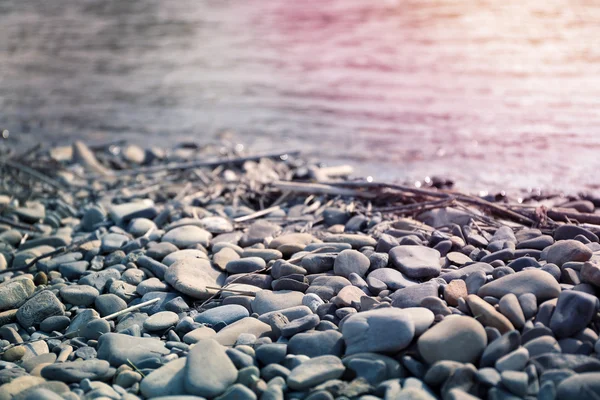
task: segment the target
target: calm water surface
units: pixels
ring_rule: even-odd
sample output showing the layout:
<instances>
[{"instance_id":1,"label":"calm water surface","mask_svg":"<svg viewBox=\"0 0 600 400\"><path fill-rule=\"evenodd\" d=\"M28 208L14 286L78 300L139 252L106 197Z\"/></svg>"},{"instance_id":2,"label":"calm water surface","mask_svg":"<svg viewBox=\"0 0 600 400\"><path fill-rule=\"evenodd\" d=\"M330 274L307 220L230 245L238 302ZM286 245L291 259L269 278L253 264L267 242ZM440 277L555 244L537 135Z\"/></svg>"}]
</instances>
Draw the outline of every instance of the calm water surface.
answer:
<instances>
[{"instance_id":1,"label":"calm water surface","mask_svg":"<svg viewBox=\"0 0 600 400\"><path fill-rule=\"evenodd\" d=\"M165 1L151 0L105 1L91 0L0 0L0 127L11 132L10 140L22 147L41 141L68 143L75 137L96 141L126 138L144 145L172 144L176 140L210 142L226 129L235 132L235 139L253 150L302 148L307 154L334 164L346 162L356 165L358 173L388 180L420 179L428 175L448 175L468 190L533 187L570 190L600 188L600 41L600 2L576 0L525 1L521 0L407 0L397 1L348 0L288 1L278 0L210 1L188 0Z\"/></svg>"}]
</instances>

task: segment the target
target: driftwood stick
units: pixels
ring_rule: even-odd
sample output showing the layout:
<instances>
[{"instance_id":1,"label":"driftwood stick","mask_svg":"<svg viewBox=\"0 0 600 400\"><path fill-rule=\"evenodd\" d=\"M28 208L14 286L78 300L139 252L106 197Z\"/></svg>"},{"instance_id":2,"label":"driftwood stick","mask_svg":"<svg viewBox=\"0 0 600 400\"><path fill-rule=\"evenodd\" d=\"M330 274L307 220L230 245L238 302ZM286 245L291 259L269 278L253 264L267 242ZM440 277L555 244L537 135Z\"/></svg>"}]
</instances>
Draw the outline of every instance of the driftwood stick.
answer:
<instances>
[{"instance_id":1,"label":"driftwood stick","mask_svg":"<svg viewBox=\"0 0 600 400\"><path fill-rule=\"evenodd\" d=\"M576 221L580 223L585 223L597 225L600 225L600 214L583 213L577 212L570 209L558 208L547 209L546 213L549 217L556 221L566 222L567 219Z\"/></svg>"},{"instance_id":2,"label":"driftwood stick","mask_svg":"<svg viewBox=\"0 0 600 400\"><path fill-rule=\"evenodd\" d=\"M230 292L248 296L254 297L255 293L253 292L228 288L222 288L210 286L206 286L207 289L215 290L223 292Z\"/></svg>"},{"instance_id":3,"label":"driftwood stick","mask_svg":"<svg viewBox=\"0 0 600 400\"><path fill-rule=\"evenodd\" d=\"M8 225L12 227L18 228L23 230L27 230L33 232L38 232L38 233L42 232L39 228L35 227L35 226L22 223L13 221L11 219L3 217L0 216L0 223Z\"/></svg>"},{"instance_id":4,"label":"driftwood stick","mask_svg":"<svg viewBox=\"0 0 600 400\"><path fill-rule=\"evenodd\" d=\"M109 177L117 177L140 174L147 174L164 171L169 171L205 167L215 167L223 165L236 164L240 164L249 161L254 161L263 158L273 158L280 157L283 155L297 155L301 153L298 151L281 151L254 155L242 157L226 159L221 159L206 161L194 161L178 163L171 163L160 165L116 171ZM96 174L86 176L89 179L95 179L106 178L105 176Z\"/></svg>"},{"instance_id":5,"label":"driftwood stick","mask_svg":"<svg viewBox=\"0 0 600 400\"><path fill-rule=\"evenodd\" d=\"M445 198L455 197L458 201L477 206L486 208L503 217L522 223L533 225L537 222L526 216L496 204L477 197L454 192L443 192L431 189L415 188L403 185L391 184L380 182L353 181L351 182L338 182L330 183L331 185L340 186L360 187L385 188L407 192L430 197Z\"/></svg>"},{"instance_id":6,"label":"driftwood stick","mask_svg":"<svg viewBox=\"0 0 600 400\"><path fill-rule=\"evenodd\" d=\"M64 186L57 181L29 167L15 161L9 160L0 160L0 164L3 164L18 170L27 174L43 182L60 190L65 190Z\"/></svg>"},{"instance_id":7,"label":"driftwood stick","mask_svg":"<svg viewBox=\"0 0 600 400\"><path fill-rule=\"evenodd\" d=\"M266 215L270 213L282 209L278 206L273 206L275 207L270 207L256 212L245 216L239 217L234 219L234 222L243 222L257 218Z\"/></svg>"},{"instance_id":8,"label":"driftwood stick","mask_svg":"<svg viewBox=\"0 0 600 400\"><path fill-rule=\"evenodd\" d=\"M14 271L18 271L27 270L33 266L39 261L46 258L55 256L66 252L76 248L83 244L96 239L88 237L81 240L73 243L69 245L60 247L50 252L41 255L36 257L25 265L20 267L13 267L4 269L0 271L2 273Z\"/></svg>"},{"instance_id":9,"label":"driftwood stick","mask_svg":"<svg viewBox=\"0 0 600 400\"><path fill-rule=\"evenodd\" d=\"M297 182L281 181L272 182L272 186L281 190L282 191L287 191L317 194L321 194L370 198L375 198L376 194L374 193L363 191L346 188L336 187L330 184Z\"/></svg>"},{"instance_id":10,"label":"driftwood stick","mask_svg":"<svg viewBox=\"0 0 600 400\"><path fill-rule=\"evenodd\" d=\"M104 317L100 319L109 320L110 320L115 318L119 316L130 312L158 302L161 299L157 298L154 298L156 299L149 300L130 307L128 307L122 310Z\"/></svg>"},{"instance_id":11,"label":"driftwood stick","mask_svg":"<svg viewBox=\"0 0 600 400\"><path fill-rule=\"evenodd\" d=\"M454 201L456 199L452 197L445 199L422 202L410 204L401 205L385 207L374 208L373 211L386 212L409 212L420 211L421 209L428 208L426 209L438 208L451 205Z\"/></svg>"}]
</instances>

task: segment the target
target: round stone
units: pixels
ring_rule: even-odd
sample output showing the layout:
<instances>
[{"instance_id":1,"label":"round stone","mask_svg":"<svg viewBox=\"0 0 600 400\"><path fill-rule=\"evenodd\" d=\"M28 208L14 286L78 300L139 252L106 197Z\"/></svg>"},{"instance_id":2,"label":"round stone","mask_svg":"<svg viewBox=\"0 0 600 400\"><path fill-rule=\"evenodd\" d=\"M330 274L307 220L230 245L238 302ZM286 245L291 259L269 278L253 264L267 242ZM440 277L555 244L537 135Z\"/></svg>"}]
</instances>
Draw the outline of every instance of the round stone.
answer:
<instances>
[{"instance_id":1,"label":"round stone","mask_svg":"<svg viewBox=\"0 0 600 400\"><path fill-rule=\"evenodd\" d=\"M539 302L558 297L561 291L559 284L551 275L544 271L540 270L525 270L517 273L504 276L482 286L477 293L480 297L491 296L499 299L507 294L512 293L518 296L527 293L533 293Z\"/></svg>"},{"instance_id":2,"label":"round stone","mask_svg":"<svg viewBox=\"0 0 600 400\"><path fill-rule=\"evenodd\" d=\"M410 278L424 278L435 277L439 275L441 270L440 257L440 253L436 250L428 247L422 246L401 245L393 248L389 251L390 260L396 268Z\"/></svg>"},{"instance_id":3,"label":"round stone","mask_svg":"<svg viewBox=\"0 0 600 400\"><path fill-rule=\"evenodd\" d=\"M94 304L95 308L102 317L112 314L127 308L127 303L122 299L114 294L105 294L97 297Z\"/></svg>"},{"instance_id":4,"label":"round stone","mask_svg":"<svg viewBox=\"0 0 600 400\"><path fill-rule=\"evenodd\" d=\"M173 244L180 249L185 249L199 244L204 247L208 247L212 235L207 231L199 227L191 225L186 225L169 230L162 238L162 242L168 242Z\"/></svg>"},{"instance_id":5,"label":"round stone","mask_svg":"<svg viewBox=\"0 0 600 400\"><path fill-rule=\"evenodd\" d=\"M296 306L302 305L304 294L300 292L291 291L287 290L277 291L262 290L256 294L255 298L252 303L252 307L253 311L260 315L273 311L276 311Z\"/></svg>"},{"instance_id":6,"label":"round stone","mask_svg":"<svg viewBox=\"0 0 600 400\"><path fill-rule=\"evenodd\" d=\"M428 330L418 339L417 343L419 352L423 358L428 364L432 364L438 361L445 360L455 361L465 363L474 363L479 357L487 345L487 336L484 327L472 317L457 316L453 315L444 318L442 321Z\"/></svg>"},{"instance_id":7,"label":"round stone","mask_svg":"<svg viewBox=\"0 0 600 400\"><path fill-rule=\"evenodd\" d=\"M370 266L370 261L368 257L356 250L344 250L335 258L334 265L334 274L348 278L351 273L355 273L362 277L364 277Z\"/></svg>"},{"instance_id":8,"label":"round stone","mask_svg":"<svg viewBox=\"0 0 600 400\"><path fill-rule=\"evenodd\" d=\"M220 288L226 279L226 275L220 271L213 268L208 260L193 258L184 258L172 264L166 272L164 277L167 282L180 292L196 299L206 299L213 295L218 289L211 288Z\"/></svg>"},{"instance_id":9,"label":"round stone","mask_svg":"<svg viewBox=\"0 0 600 400\"><path fill-rule=\"evenodd\" d=\"M219 323L224 323L229 325L241 319L249 316L248 310L243 306L235 304L227 304L229 305L224 305L210 309L199 314L194 318L195 322L212 325L215 325Z\"/></svg>"},{"instance_id":10,"label":"round stone","mask_svg":"<svg viewBox=\"0 0 600 400\"><path fill-rule=\"evenodd\" d=\"M164 331L170 327L175 325L179 322L179 318L177 314L173 312L169 311L162 311L154 314L144 321L143 326L145 330L153 332L158 331Z\"/></svg>"},{"instance_id":11,"label":"round stone","mask_svg":"<svg viewBox=\"0 0 600 400\"><path fill-rule=\"evenodd\" d=\"M229 261L226 265L226 269L230 274L251 273L265 268L266 266L264 259L257 257L247 257Z\"/></svg>"},{"instance_id":12,"label":"round stone","mask_svg":"<svg viewBox=\"0 0 600 400\"><path fill-rule=\"evenodd\" d=\"M589 260L592 256L592 250L577 240L560 240L544 250L546 253L546 262L562 266L565 262L575 261L584 262Z\"/></svg>"},{"instance_id":13,"label":"round stone","mask_svg":"<svg viewBox=\"0 0 600 400\"><path fill-rule=\"evenodd\" d=\"M395 308L382 308L355 314L346 319L342 326L342 334L347 347L346 352L347 355L364 352L397 352L408 346L412 340L415 334L415 325L410 315L403 310ZM426 311L433 315L430 311L423 309L425 313ZM394 335L390 335L389 332L394 332Z\"/></svg>"}]
</instances>

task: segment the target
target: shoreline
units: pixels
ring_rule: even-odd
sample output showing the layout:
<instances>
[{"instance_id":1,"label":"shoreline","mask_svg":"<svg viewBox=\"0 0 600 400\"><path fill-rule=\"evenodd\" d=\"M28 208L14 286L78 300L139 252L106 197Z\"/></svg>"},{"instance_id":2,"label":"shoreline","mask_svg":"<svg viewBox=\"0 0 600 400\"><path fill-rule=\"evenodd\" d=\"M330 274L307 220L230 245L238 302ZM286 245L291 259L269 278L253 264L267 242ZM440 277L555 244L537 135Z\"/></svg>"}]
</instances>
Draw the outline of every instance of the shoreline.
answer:
<instances>
[{"instance_id":1,"label":"shoreline","mask_svg":"<svg viewBox=\"0 0 600 400\"><path fill-rule=\"evenodd\" d=\"M191 395L207 398L280 399L386 398L407 395L442 399L516 397L572 398L583 387L598 394L600 378L598 323L600 276L600 214L595 213L600 200L593 197L531 196L518 202L509 197L480 197L452 190L451 181L432 180L422 187L349 179L353 168L307 162L296 152L271 152L261 155L245 154L242 148L186 145L170 149L108 144L92 147L77 141L71 146L45 150L37 147L1 158L0 220L0 392L32 399L49 393L70 399L102 397L130 399Z\"/></svg>"}]
</instances>

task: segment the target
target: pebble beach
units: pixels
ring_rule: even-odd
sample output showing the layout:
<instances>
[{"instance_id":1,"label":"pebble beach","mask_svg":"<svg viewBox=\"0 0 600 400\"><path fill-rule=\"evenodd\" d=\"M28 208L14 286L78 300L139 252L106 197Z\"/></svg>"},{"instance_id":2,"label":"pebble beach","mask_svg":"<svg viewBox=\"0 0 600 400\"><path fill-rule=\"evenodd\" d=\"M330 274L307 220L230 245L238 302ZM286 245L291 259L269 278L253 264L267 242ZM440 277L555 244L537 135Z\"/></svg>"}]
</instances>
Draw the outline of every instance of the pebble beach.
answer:
<instances>
[{"instance_id":1,"label":"pebble beach","mask_svg":"<svg viewBox=\"0 0 600 400\"><path fill-rule=\"evenodd\" d=\"M593 196L477 196L453 190L451 181L431 179L419 187L352 177L353 169L345 165L329 166L306 161L299 152L287 150L262 154L244 153L242 148L184 143L168 148L143 148L135 145L74 143L70 146L4 152L0 164L0 400L77 399L237 400L574 399L600 398L599 290L600 286L600 199Z\"/></svg>"}]
</instances>

